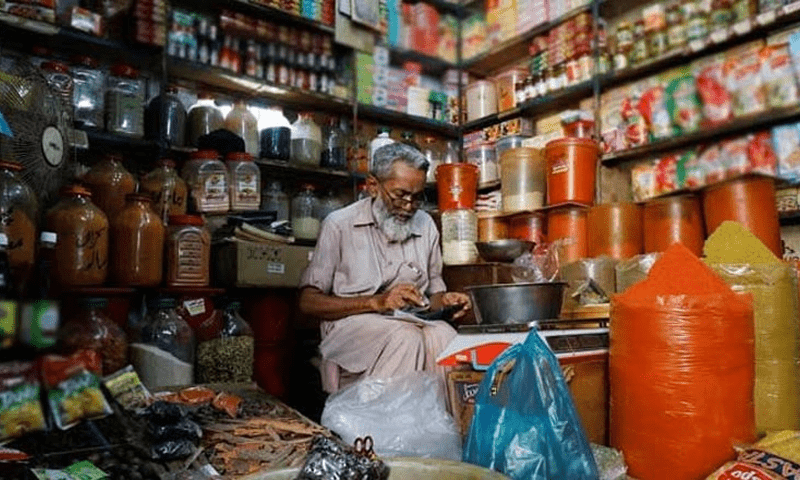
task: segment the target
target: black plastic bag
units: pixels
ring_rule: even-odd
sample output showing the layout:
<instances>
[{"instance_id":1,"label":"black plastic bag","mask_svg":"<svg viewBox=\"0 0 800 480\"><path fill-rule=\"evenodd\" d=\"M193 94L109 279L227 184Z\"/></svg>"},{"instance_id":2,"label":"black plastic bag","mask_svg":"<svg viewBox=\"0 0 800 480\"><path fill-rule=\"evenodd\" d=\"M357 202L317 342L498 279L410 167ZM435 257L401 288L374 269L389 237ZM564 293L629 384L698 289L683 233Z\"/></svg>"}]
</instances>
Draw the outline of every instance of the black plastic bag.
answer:
<instances>
[{"instance_id":1,"label":"black plastic bag","mask_svg":"<svg viewBox=\"0 0 800 480\"><path fill-rule=\"evenodd\" d=\"M373 455L358 453L351 448L346 447L335 441L322 436L316 436L313 441L311 448L297 480L387 480L389 475L389 467Z\"/></svg>"}]
</instances>

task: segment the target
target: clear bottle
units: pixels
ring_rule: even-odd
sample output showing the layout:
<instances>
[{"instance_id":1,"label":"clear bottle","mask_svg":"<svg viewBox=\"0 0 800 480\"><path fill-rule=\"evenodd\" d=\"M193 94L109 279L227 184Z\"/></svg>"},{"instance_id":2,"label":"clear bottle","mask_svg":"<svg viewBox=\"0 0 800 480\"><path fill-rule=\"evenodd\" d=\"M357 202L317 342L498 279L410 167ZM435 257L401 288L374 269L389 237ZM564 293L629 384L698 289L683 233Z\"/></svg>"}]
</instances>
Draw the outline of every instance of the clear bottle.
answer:
<instances>
[{"instance_id":1,"label":"clear bottle","mask_svg":"<svg viewBox=\"0 0 800 480\"><path fill-rule=\"evenodd\" d=\"M293 162L300 165L313 166L319 166L322 148L322 135L319 126L314 122L312 113L308 112L299 113L297 120L292 124L291 131L291 158Z\"/></svg>"},{"instance_id":2,"label":"clear bottle","mask_svg":"<svg viewBox=\"0 0 800 480\"><path fill-rule=\"evenodd\" d=\"M16 294L21 294L30 277L34 263L36 236L36 224L38 220L38 208L36 194L21 177L23 166L17 162L5 161L0 160L0 231L6 235L9 242L8 255L11 271L11 279Z\"/></svg>"},{"instance_id":3,"label":"clear bottle","mask_svg":"<svg viewBox=\"0 0 800 480\"><path fill-rule=\"evenodd\" d=\"M73 58L71 70L74 87L73 91L74 121L81 126L99 128L104 128L104 91L106 80L106 75L98 66L97 60L88 56L78 56Z\"/></svg>"},{"instance_id":4,"label":"clear bottle","mask_svg":"<svg viewBox=\"0 0 800 480\"><path fill-rule=\"evenodd\" d=\"M328 191L322 200L320 200L318 210L316 215L321 222L331 213L345 206L343 202L338 198L333 190L328 190Z\"/></svg>"},{"instance_id":5,"label":"clear bottle","mask_svg":"<svg viewBox=\"0 0 800 480\"><path fill-rule=\"evenodd\" d=\"M201 92L198 96L198 100L189 110L187 115L186 138L186 145L193 146L197 146L198 139L202 136L224 127L224 121L222 113L216 106L212 96L207 92Z\"/></svg>"},{"instance_id":6,"label":"clear bottle","mask_svg":"<svg viewBox=\"0 0 800 480\"><path fill-rule=\"evenodd\" d=\"M111 278L118 285L134 287L155 287L161 283L163 274L163 261L165 230L162 220L153 209L151 199L148 195L134 193L126 196L127 205L115 216L111 218Z\"/></svg>"},{"instance_id":7,"label":"clear bottle","mask_svg":"<svg viewBox=\"0 0 800 480\"><path fill-rule=\"evenodd\" d=\"M240 302L230 302L223 309L218 330L208 338L198 342L197 350L196 379L197 383L229 383L248 382L252 381L254 352L254 337L252 329L239 313Z\"/></svg>"},{"instance_id":8,"label":"clear bottle","mask_svg":"<svg viewBox=\"0 0 800 480\"><path fill-rule=\"evenodd\" d=\"M429 136L425 138L422 152L429 164L426 176L426 183L435 183L436 179L435 175L436 169L442 162L442 157L436 146L434 137Z\"/></svg>"},{"instance_id":9,"label":"clear bottle","mask_svg":"<svg viewBox=\"0 0 800 480\"><path fill-rule=\"evenodd\" d=\"M142 192L149 195L152 199L154 209L160 216L164 225L168 224L169 215L182 215L186 213L187 205L188 189L186 183L178 174L175 168L175 162L170 159L160 159L156 168L143 177L140 186Z\"/></svg>"},{"instance_id":10,"label":"clear bottle","mask_svg":"<svg viewBox=\"0 0 800 480\"><path fill-rule=\"evenodd\" d=\"M459 144L457 141L448 141L446 145L446 150L444 155L442 159L442 163L457 163L460 161Z\"/></svg>"},{"instance_id":11,"label":"clear bottle","mask_svg":"<svg viewBox=\"0 0 800 480\"><path fill-rule=\"evenodd\" d=\"M102 311L108 306L108 301L104 298L86 298L81 301L81 311L66 320L60 329L58 337L61 348L64 353L69 354L82 349L88 349L96 351L102 358L102 375L108 375L117 371L127 365L128 342L125 334L121 327L108 318Z\"/></svg>"},{"instance_id":12,"label":"clear bottle","mask_svg":"<svg viewBox=\"0 0 800 480\"><path fill-rule=\"evenodd\" d=\"M262 158L285 161L290 160L291 150L291 125L284 115L282 110L278 107L272 107L267 110L264 122L266 126L260 133L260 154Z\"/></svg>"},{"instance_id":13,"label":"clear bottle","mask_svg":"<svg viewBox=\"0 0 800 480\"><path fill-rule=\"evenodd\" d=\"M106 128L108 132L138 138L144 137L144 119L145 89L144 82L139 77L139 72L131 66L123 64L117 64L112 67L107 83L105 104L106 110Z\"/></svg>"},{"instance_id":14,"label":"clear bottle","mask_svg":"<svg viewBox=\"0 0 800 480\"><path fill-rule=\"evenodd\" d=\"M204 226L204 221L201 216L191 215L176 215L170 217L165 250L166 276L166 285L173 287L206 287L210 282L210 234Z\"/></svg>"},{"instance_id":15,"label":"clear bottle","mask_svg":"<svg viewBox=\"0 0 800 480\"><path fill-rule=\"evenodd\" d=\"M131 360L144 385L151 390L160 387L194 384L195 339L191 328L175 311L176 302L173 298L154 298L148 302L148 310L139 335L140 343L131 344Z\"/></svg>"},{"instance_id":16,"label":"clear bottle","mask_svg":"<svg viewBox=\"0 0 800 480\"><path fill-rule=\"evenodd\" d=\"M369 148L369 170L372 171L375 153L380 147L396 142L390 138L391 128L384 126L380 126L377 130L377 136L370 141Z\"/></svg>"},{"instance_id":17,"label":"clear bottle","mask_svg":"<svg viewBox=\"0 0 800 480\"><path fill-rule=\"evenodd\" d=\"M256 118L248 109L244 101L239 100L234 103L234 107L226 116L224 125L226 129L239 136L244 140L245 147L245 151L252 156L258 156L259 152L259 141L258 124Z\"/></svg>"},{"instance_id":18,"label":"clear bottle","mask_svg":"<svg viewBox=\"0 0 800 480\"><path fill-rule=\"evenodd\" d=\"M226 159L229 175L229 193L231 205L231 211L237 212L246 211L255 211L259 209L260 203L261 179L260 169L255 163L250 155L245 152L233 152L228 155Z\"/></svg>"},{"instance_id":19,"label":"clear bottle","mask_svg":"<svg viewBox=\"0 0 800 480\"><path fill-rule=\"evenodd\" d=\"M85 175L83 180L89 187L92 192L93 202L105 213L108 218L112 218L124 208L126 195L135 192L137 185L136 178L122 166L122 156L109 154L93 166Z\"/></svg>"},{"instance_id":20,"label":"clear bottle","mask_svg":"<svg viewBox=\"0 0 800 480\"><path fill-rule=\"evenodd\" d=\"M228 189L229 180L228 171L224 163L218 159L218 152L211 150L201 150L192 153L190 161L186 163L181 173L189 188L189 204L192 211L203 213L223 213L228 211L230 207L230 199Z\"/></svg>"},{"instance_id":21,"label":"clear bottle","mask_svg":"<svg viewBox=\"0 0 800 480\"><path fill-rule=\"evenodd\" d=\"M328 125L325 130L325 138L320 165L322 167L342 170L346 169L347 165L345 138L345 134L339 126L339 118L331 118Z\"/></svg>"},{"instance_id":22,"label":"clear bottle","mask_svg":"<svg viewBox=\"0 0 800 480\"><path fill-rule=\"evenodd\" d=\"M52 91L56 93L62 104L62 108L68 111L72 110L73 106L74 86L74 82L68 65L64 63L56 61L48 61L41 64L40 68Z\"/></svg>"},{"instance_id":23,"label":"clear bottle","mask_svg":"<svg viewBox=\"0 0 800 480\"><path fill-rule=\"evenodd\" d=\"M276 180L272 180L269 184L262 192L262 200L261 211L275 211L277 215L276 221L289 221L289 216L290 204L288 196L282 191L280 182Z\"/></svg>"},{"instance_id":24,"label":"clear bottle","mask_svg":"<svg viewBox=\"0 0 800 480\"><path fill-rule=\"evenodd\" d=\"M291 225L294 236L301 239L313 240L317 238L320 226L320 220L317 215L319 207L319 202L314 193L314 186L309 184L304 184L299 192L292 201L291 206Z\"/></svg>"},{"instance_id":25,"label":"clear bottle","mask_svg":"<svg viewBox=\"0 0 800 480\"><path fill-rule=\"evenodd\" d=\"M162 95L155 96L148 104L145 113L145 125L146 137L156 141L166 140L169 145L181 147L185 144L186 132L187 112L177 95L177 88L173 86L168 86Z\"/></svg>"}]
</instances>

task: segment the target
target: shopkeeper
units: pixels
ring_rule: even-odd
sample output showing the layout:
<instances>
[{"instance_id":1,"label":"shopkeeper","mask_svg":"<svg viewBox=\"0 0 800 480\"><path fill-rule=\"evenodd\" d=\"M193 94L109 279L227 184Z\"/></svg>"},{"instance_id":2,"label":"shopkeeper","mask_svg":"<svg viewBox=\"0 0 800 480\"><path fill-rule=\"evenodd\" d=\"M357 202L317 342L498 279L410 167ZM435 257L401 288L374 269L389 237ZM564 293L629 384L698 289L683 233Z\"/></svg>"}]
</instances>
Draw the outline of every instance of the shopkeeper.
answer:
<instances>
[{"instance_id":1,"label":"shopkeeper","mask_svg":"<svg viewBox=\"0 0 800 480\"><path fill-rule=\"evenodd\" d=\"M432 217L418 208L422 201L428 163L419 150L405 144L393 143L376 150L367 184L370 196L328 215L323 223L312 261L301 279L300 309L305 313L322 319L320 351L324 360L335 363L350 376L372 376L387 378L421 370L437 370L436 357L455 335L455 330L443 320L423 326L391 317L394 310L429 306L432 311L447 306L460 306L452 319L463 318L470 307L469 297L459 292L447 292L441 275L442 261L438 231Z\"/></svg>"}]
</instances>

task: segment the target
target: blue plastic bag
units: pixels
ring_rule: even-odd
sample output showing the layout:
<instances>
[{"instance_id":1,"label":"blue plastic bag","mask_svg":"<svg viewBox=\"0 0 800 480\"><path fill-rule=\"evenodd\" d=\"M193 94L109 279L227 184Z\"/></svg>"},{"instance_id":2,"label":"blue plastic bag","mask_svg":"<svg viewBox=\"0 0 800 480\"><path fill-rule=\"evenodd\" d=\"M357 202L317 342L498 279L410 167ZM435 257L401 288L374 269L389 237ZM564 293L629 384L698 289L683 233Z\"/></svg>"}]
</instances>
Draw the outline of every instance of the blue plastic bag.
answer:
<instances>
[{"instance_id":1,"label":"blue plastic bag","mask_svg":"<svg viewBox=\"0 0 800 480\"><path fill-rule=\"evenodd\" d=\"M588 440L579 419L556 357L536 332L531 331L524 343L510 346L490 366L480 385L476 398L474 415L463 452L463 461L501 472L515 480L584 479L598 479L598 472Z\"/></svg>"}]
</instances>

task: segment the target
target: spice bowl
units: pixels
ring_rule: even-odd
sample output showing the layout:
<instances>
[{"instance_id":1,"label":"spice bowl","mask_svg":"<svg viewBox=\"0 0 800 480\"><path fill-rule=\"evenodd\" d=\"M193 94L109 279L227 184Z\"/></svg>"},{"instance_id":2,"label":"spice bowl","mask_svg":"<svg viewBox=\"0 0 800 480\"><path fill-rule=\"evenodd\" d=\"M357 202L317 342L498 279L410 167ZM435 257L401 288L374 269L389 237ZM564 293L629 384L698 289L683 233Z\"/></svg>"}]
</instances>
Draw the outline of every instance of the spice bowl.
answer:
<instances>
[{"instance_id":1,"label":"spice bowl","mask_svg":"<svg viewBox=\"0 0 800 480\"><path fill-rule=\"evenodd\" d=\"M476 242L476 246L481 257L484 261L491 262L512 262L521 255L529 251L535 246L535 242L516 239L501 239L482 242Z\"/></svg>"}]
</instances>

